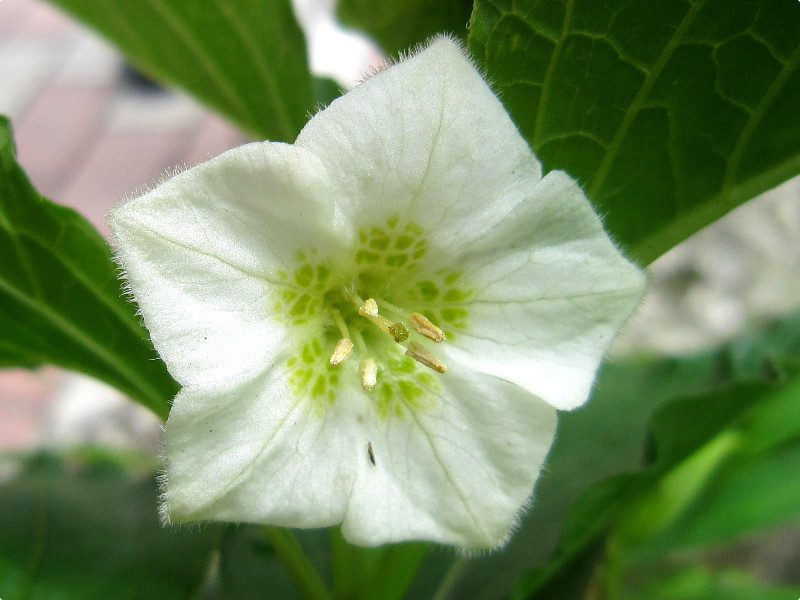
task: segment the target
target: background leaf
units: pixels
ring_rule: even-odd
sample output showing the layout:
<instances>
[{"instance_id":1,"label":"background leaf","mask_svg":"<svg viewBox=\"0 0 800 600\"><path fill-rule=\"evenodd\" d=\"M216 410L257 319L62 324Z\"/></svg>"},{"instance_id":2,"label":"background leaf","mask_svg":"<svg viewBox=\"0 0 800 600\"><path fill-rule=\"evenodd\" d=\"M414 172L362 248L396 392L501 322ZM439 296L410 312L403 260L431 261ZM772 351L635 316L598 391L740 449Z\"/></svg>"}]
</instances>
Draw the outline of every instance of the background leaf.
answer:
<instances>
[{"instance_id":1,"label":"background leaf","mask_svg":"<svg viewBox=\"0 0 800 600\"><path fill-rule=\"evenodd\" d=\"M116 0L112 2L97 2L93 0L51 0L56 4L99 31L120 47L135 65L152 77L182 87L202 101L226 115L255 137L292 143L316 105L307 64L305 41L292 13L289 0L215 0L200 2L180 0Z\"/></svg>"},{"instance_id":2,"label":"background leaf","mask_svg":"<svg viewBox=\"0 0 800 600\"><path fill-rule=\"evenodd\" d=\"M5 457L1 460L5 473L10 469L16 473L0 485L0 594L4 600L107 600L111 598L166 600L194 598L206 578L210 556L219 536L218 528L172 530L160 526L156 509L158 493L151 459L145 458L133 469L130 459L123 462L101 451L90 453L84 451L65 457L44 454L24 459Z\"/></svg>"},{"instance_id":3,"label":"background leaf","mask_svg":"<svg viewBox=\"0 0 800 600\"><path fill-rule=\"evenodd\" d=\"M620 596L618 600L639 600L643 598L650 600L793 600L800 595L800 586L770 586L758 581L750 573L730 569L715 571L702 567L689 567L655 579L638 589L627 591Z\"/></svg>"},{"instance_id":4,"label":"background leaf","mask_svg":"<svg viewBox=\"0 0 800 600\"><path fill-rule=\"evenodd\" d=\"M485 68L512 117L547 169L565 169L583 185L612 235L633 258L645 264L740 203L800 172L800 3L784 0L776 2L738 1L734 10L728 0L616 0L607 3L594 0L535 1L477 0L471 22L470 49Z\"/></svg>"},{"instance_id":5,"label":"background leaf","mask_svg":"<svg viewBox=\"0 0 800 600\"><path fill-rule=\"evenodd\" d=\"M775 526L800 517L800 482L796 474L800 471L800 377L796 377L759 399L754 395L747 410L731 430L735 433L734 445L726 458L704 483L703 488L688 506L659 534L641 541L640 547L633 549L634 554L652 556L675 550L682 550L727 542L757 529ZM671 403L660 422L657 437L673 446L677 431L694 420L686 406ZM708 412L710 420L716 416ZM727 413L719 411L716 417ZM686 485L680 479L677 485Z\"/></svg>"},{"instance_id":6,"label":"background leaf","mask_svg":"<svg viewBox=\"0 0 800 600\"><path fill-rule=\"evenodd\" d=\"M374 38L386 53L395 56L419 43L423 42L436 33L451 33L463 39L466 35L466 29L472 9L472 0L340 0L337 9L340 20L345 24L363 30Z\"/></svg>"},{"instance_id":7,"label":"background leaf","mask_svg":"<svg viewBox=\"0 0 800 600\"><path fill-rule=\"evenodd\" d=\"M9 123L0 115L0 257L0 356L0 367L20 366L31 367L47 363L82 372L105 381L151 409L163 419L168 413L168 401L178 390L150 344L147 332L141 327L133 305L124 299L109 247L93 227L75 211L54 204L37 194L16 161Z\"/></svg>"},{"instance_id":8,"label":"background leaf","mask_svg":"<svg viewBox=\"0 0 800 600\"><path fill-rule=\"evenodd\" d=\"M220 548L220 556L216 594L212 598L244 600L260 600L264 598L266 589L269 597L284 600L299 600L305 597L290 578L286 568L265 537L261 526L233 525L226 528ZM330 568L328 538L328 529L292 530L294 535L319 574L327 582L330 578Z\"/></svg>"}]
</instances>

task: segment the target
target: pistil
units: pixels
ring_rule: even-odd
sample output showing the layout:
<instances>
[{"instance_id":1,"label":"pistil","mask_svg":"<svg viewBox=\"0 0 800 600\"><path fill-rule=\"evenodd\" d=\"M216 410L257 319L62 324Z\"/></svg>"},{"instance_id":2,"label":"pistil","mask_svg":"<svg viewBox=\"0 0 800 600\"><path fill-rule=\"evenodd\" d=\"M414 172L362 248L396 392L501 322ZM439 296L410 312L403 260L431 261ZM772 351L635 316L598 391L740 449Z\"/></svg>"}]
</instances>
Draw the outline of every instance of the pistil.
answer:
<instances>
[{"instance_id":1,"label":"pistil","mask_svg":"<svg viewBox=\"0 0 800 600\"><path fill-rule=\"evenodd\" d=\"M394 322L379 314L377 302L374 299L370 298L361 305L358 310L358 314L366 318L372 322L383 331L388 334L398 343L405 341L408 337L409 333L408 329L401 322Z\"/></svg>"}]
</instances>

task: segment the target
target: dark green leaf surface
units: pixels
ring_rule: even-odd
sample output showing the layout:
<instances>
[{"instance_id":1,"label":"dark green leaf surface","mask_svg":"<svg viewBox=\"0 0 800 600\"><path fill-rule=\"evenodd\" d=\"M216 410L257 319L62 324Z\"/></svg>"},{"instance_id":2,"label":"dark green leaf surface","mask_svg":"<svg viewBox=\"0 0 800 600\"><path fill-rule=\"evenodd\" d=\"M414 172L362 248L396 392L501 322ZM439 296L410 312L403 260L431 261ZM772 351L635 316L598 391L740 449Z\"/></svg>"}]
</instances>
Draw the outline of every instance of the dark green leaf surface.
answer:
<instances>
[{"instance_id":1,"label":"dark green leaf surface","mask_svg":"<svg viewBox=\"0 0 800 600\"><path fill-rule=\"evenodd\" d=\"M613 237L637 260L645 264L740 203L800 172L800 2L741 0L732 5L728 0L549 0L476 0L470 31L470 49L488 73L509 112L547 169L565 169L583 185Z\"/></svg>"},{"instance_id":2,"label":"dark green leaf surface","mask_svg":"<svg viewBox=\"0 0 800 600\"><path fill-rule=\"evenodd\" d=\"M105 600L120 598L131 600L174 600L194 598L207 575L209 558L219 536L215 528L191 531L161 528L157 508L157 488L151 462L133 474L111 458L74 456L64 459L47 454L23 460L3 458L3 467L17 471L0 486L0 598L8 600Z\"/></svg>"},{"instance_id":3,"label":"dark green leaf surface","mask_svg":"<svg viewBox=\"0 0 800 600\"><path fill-rule=\"evenodd\" d=\"M339 18L347 25L360 29L372 36L388 54L396 55L427 39L437 33L450 33L462 38L466 37L466 30L472 9L472 0L340 0L338 7Z\"/></svg>"},{"instance_id":4,"label":"dark green leaf surface","mask_svg":"<svg viewBox=\"0 0 800 600\"><path fill-rule=\"evenodd\" d=\"M157 79L179 86L232 119L252 135L270 140L293 142L315 104L307 63L304 39L292 13L289 0L215 0L198 2L182 0L115 0L111 3L92 0L51 0L56 4L104 34L124 51L129 59L143 71Z\"/></svg>"},{"instance_id":5,"label":"dark green leaf surface","mask_svg":"<svg viewBox=\"0 0 800 600\"><path fill-rule=\"evenodd\" d=\"M0 276L0 367L22 366L27 367L48 363L88 374L109 383L164 417L168 411L168 401L178 389L150 344L147 332L139 325L134 306L121 296L121 286L109 247L92 226L74 211L54 204L37 194L16 161L8 121L0 116Z\"/></svg>"}]
</instances>

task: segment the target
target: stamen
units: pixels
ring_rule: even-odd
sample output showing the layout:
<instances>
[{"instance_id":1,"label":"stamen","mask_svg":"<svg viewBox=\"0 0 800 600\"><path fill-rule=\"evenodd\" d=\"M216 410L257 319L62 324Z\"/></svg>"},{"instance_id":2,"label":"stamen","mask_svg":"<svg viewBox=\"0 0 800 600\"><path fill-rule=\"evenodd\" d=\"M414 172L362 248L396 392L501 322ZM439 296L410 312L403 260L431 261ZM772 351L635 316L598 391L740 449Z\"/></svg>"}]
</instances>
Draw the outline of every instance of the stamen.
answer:
<instances>
[{"instance_id":1,"label":"stamen","mask_svg":"<svg viewBox=\"0 0 800 600\"><path fill-rule=\"evenodd\" d=\"M377 302L372 298L368 298L359 309L359 315L367 317L377 317L379 313Z\"/></svg>"},{"instance_id":2,"label":"stamen","mask_svg":"<svg viewBox=\"0 0 800 600\"><path fill-rule=\"evenodd\" d=\"M378 313L378 308L377 303L374 299L370 298L361 305L358 310L359 315L368 319L399 343L406 340L409 334L408 330L405 325L399 322L394 322L384 317Z\"/></svg>"},{"instance_id":3,"label":"stamen","mask_svg":"<svg viewBox=\"0 0 800 600\"><path fill-rule=\"evenodd\" d=\"M409 321L415 331L437 343L443 342L445 339L445 335L443 331L435 325L422 314L414 312L409 315Z\"/></svg>"},{"instance_id":4,"label":"stamen","mask_svg":"<svg viewBox=\"0 0 800 600\"><path fill-rule=\"evenodd\" d=\"M431 353L415 341L411 341L408 346L405 353L406 355L427 367L439 373L443 373L448 369L445 365Z\"/></svg>"},{"instance_id":5,"label":"stamen","mask_svg":"<svg viewBox=\"0 0 800 600\"><path fill-rule=\"evenodd\" d=\"M377 366L374 360L370 358L360 360L359 368L361 379L362 388L366 391L371 391L377 383Z\"/></svg>"},{"instance_id":6,"label":"stamen","mask_svg":"<svg viewBox=\"0 0 800 600\"><path fill-rule=\"evenodd\" d=\"M330 365L337 366L346 360L351 355L353 348L353 343L349 338L345 337L338 340L335 348L329 360Z\"/></svg>"},{"instance_id":7,"label":"stamen","mask_svg":"<svg viewBox=\"0 0 800 600\"><path fill-rule=\"evenodd\" d=\"M340 312L337 310L333 312L333 318L334 322L339 330L342 337L345 338L349 338L350 334L347 326Z\"/></svg>"}]
</instances>

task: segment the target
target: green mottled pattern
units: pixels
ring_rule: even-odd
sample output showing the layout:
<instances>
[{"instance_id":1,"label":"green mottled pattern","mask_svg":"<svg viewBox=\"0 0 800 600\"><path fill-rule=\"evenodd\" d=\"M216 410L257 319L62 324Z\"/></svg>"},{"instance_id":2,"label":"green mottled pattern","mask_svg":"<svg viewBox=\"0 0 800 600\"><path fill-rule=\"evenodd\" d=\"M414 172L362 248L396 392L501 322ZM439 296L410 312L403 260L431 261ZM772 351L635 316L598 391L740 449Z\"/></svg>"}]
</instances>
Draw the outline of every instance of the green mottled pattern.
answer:
<instances>
[{"instance_id":1,"label":"green mottled pattern","mask_svg":"<svg viewBox=\"0 0 800 600\"><path fill-rule=\"evenodd\" d=\"M392 216L382 226L361 227L349 261L334 264L311 247L295 253L295 264L275 274L284 284L273 293L271 308L275 319L297 329L297 348L286 362L290 387L299 398L311 402L313 413L323 415L325 407L336 402L339 383L347 382L350 390L361 390L357 362L372 357L378 365L378 384L369 394L381 418L401 417L412 411L423 410L433 405L434 394L439 388L438 375L404 355L404 348L367 319L358 314L358 302L376 297L382 315L393 321L404 321L410 312L419 312L444 329L449 340L455 339L457 330L467 328L468 313L463 303L472 293L463 286L461 272L446 269L426 270L424 260L428 252L428 241L421 225ZM342 334L334 318L337 313L341 316L349 336L357 343L353 356L335 368L328 363L329 356ZM412 335L428 346L435 345L412 330ZM393 305L403 309L399 315Z\"/></svg>"}]
</instances>

